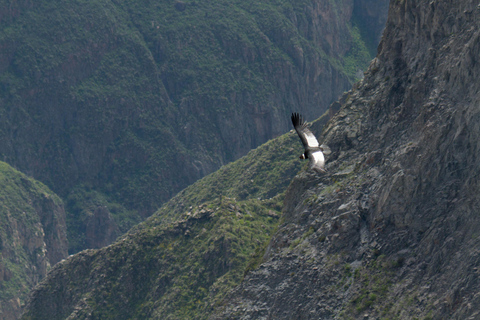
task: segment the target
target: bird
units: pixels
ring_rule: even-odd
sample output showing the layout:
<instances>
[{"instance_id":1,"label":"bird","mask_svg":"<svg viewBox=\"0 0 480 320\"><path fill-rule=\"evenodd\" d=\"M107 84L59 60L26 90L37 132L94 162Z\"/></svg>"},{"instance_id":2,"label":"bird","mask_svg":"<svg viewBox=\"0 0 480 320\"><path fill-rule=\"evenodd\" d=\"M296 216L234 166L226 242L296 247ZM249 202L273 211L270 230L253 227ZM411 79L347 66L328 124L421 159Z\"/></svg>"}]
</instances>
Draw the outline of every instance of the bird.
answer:
<instances>
[{"instance_id":1,"label":"bird","mask_svg":"<svg viewBox=\"0 0 480 320\"><path fill-rule=\"evenodd\" d=\"M303 144L305 149L304 153L300 155L300 159L309 159L309 169L321 173L326 173L325 164L325 160L324 153L326 154L330 153L329 147L325 145L320 146L318 141L313 133L311 132L303 118L299 113L292 113L291 118L294 128Z\"/></svg>"}]
</instances>

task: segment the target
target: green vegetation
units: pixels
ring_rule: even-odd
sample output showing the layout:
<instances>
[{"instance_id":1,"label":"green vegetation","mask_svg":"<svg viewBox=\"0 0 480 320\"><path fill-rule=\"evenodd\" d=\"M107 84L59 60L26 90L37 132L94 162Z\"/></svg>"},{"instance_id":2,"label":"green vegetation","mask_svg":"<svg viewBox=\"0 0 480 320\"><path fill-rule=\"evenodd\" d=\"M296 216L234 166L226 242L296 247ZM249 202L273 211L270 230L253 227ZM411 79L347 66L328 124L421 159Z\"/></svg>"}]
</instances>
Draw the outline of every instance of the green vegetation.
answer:
<instances>
[{"instance_id":1,"label":"green vegetation","mask_svg":"<svg viewBox=\"0 0 480 320\"><path fill-rule=\"evenodd\" d=\"M186 208L206 202L221 197L227 197L239 200L249 200L253 199L262 200L276 201L277 205L281 205L282 195L292 179L303 164L296 155L301 153L302 148L297 135L288 133L266 143L258 148L251 151L244 157L223 167L186 188L165 205L151 218L147 220L147 224L176 220L185 213Z\"/></svg>"},{"instance_id":2,"label":"green vegetation","mask_svg":"<svg viewBox=\"0 0 480 320\"><path fill-rule=\"evenodd\" d=\"M345 276L351 279L348 284L348 289L353 290L353 295L345 310L342 313L344 319L356 318L355 316L366 310L371 310L376 314L381 315L383 320L387 315L391 316L390 311L392 304L389 304L387 298L394 280L395 274L399 267L401 267L402 261L388 259L385 255L381 255L368 262L366 266L361 266L355 269L353 273L349 264L344 267Z\"/></svg>"},{"instance_id":3,"label":"green vegetation","mask_svg":"<svg viewBox=\"0 0 480 320\"><path fill-rule=\"evenodd\" d=\"M67 213L67 228L69 231L69 247L72 252L77 252L88 246L87 243L85 226L87 225L87 220L92 213L100 207L106 207L117 225L121 231L127 230L132 226L141 222L142 218L134 211L125 210L125 207L117 203L110 202L110 199L103 194L95 190L82 185L75 188L66 199L66 203L69 209Z\"/></svg>"},{"instance_id":4,"label":"green vegetation","mask_svg":"<svg viewBox=\"0 0 480 320\"><path fill-rule=\"evenodd\" d=\"M368 50L367 45L361 35L361 30L355 22L350 28L351 39L352 43L351 48L343 58L343 62L342 65L345 71L345 73L355 80L359 80L357 74L359 70L365 71L368 66L374 54Z\"/></svg>"},{"instance_id":5,"label":"green vegetation","mask_svg":"<svg viewBox=\"0 0 480 320\"><path fill-rule=\"evenodd\" d=\"M115 244L99 250L84 251L67 260L61 268L69 268L70 272L52 272L50 280L40 288L42 299L58 299L54 296L67 286L71 289L72 301L86 301L79 312L79 316L90 314L103 319L155 318L162 319L205 319L213 308L220 303L229 290L240 282L248 271L255 269L261 262L267 245L280 220L284 190L302 165L297 156L301 149L296 134L289 133L271 141L252 151L246 156L201 179L174 197L151 217L120 238ZM67 304L63 310L55 309L55 314L60 318L68 316L73 310ZM51 316L47 313L41 316L33 312L25 315L24 319L40 319ZM89 193L84 193L84 198L95 197ZM123 295L127 300L118 299Z\"/></svg>"},{"instance_id":6,"label":"green vegetation","mask_svg":"<svg viewBox=\"0 0 480 320\"><path fill-rule=\"evenodd\" d=\"M218 303L230 288L240 282L243 277L243 272L253 252L267 241L278 220L278 212L273 215L265 202L254 200L236 201L227 197L205 203L192 209L188 219L155 227L146 228L125 237L115 244L94 253L87 267L93 274L95 285L88 287L88 281L72 279L67 281L80 299L85 298L86 304L79 312L84 314L90 313L103 319L159 318L164 319L205 319L209 310ZM74 269L79 263L73 259L71 265ZM127 301L118 298L120 294L127 297ZM73 274L67 277L77 277Z\"/></svg>"},{"instance_id":7,"label":"green vegetation","mask_svg":"<svg viewBox=\"0 0 480 320\"><path fill-rule=\"evenodd\" d=\"M175 1L139 2L56 0L31 5L27 2L0 1L0 59L0 131L5 138L0 142L0 154L5 160L34 175L66 200L72 253L84 247L85 214L95 205L106 206L123 232L152 213L176 193L224 163L228 163L269 138L279 127L260 134L258 128L244 126L241 122L255 115L272 114L272 122L311 98L303 97L295 98L307 75L304 69L323 64L353 82L357 68L363 69L367 59L361 31L353 25L342 36L351 48L344 59L333 52L326 54L309 29L311 1L273 0L266 1L234 0L183 1L184 8L178 8ZM327 4L340 16L343 8L332 0ZM308 101L312 106L325 108L330 101ZM255 186L264 182L253 179ZM322 96L309 92L310 97Z\"/></svg>"},{"instance_id":8,"label":"green vegetation","mask_svg":"<svg viewBox=\"0 0 480 320\"><path fill-rule=\"evenodd\" d=\"M85 302L77 316L90 314L103 319L153 318L164 319L206 319L211 310L220 303L231 288L240 283L246 273L257 268L261 262L270 239L281 221L284 193L291 180L304 165L297 157L302 148L296 133L287 133L251 151L244 157L199 180L178 194L153 215L120 238L112 245L99 250L88 250L75 255L53 270L48 281L39 288L39 302L43 311L39 315L34 305L23 319L46 319L54 315L60 319L71 314L76 303ZM74 304L63 304L49 313L43 308L46 302L65 298L61 295L68 286L68 297ZM83 201L101 202L106 201L93 191L81 192L87 188L81 188L75 193ZM324 117L315 123L315 128L320 129L328 117ZM313 234L314 229L306 231L305 238Z\"/></svg>"},{"instance_id":9,"label":"green vegetation","mask_svg":"<svg viewBox=\"0 0 480 320\"><path fill-rule=\"evenodd\" d=\"M171 266L164 271L172 280L172 284L160 299L151 299L155 301L153 309L144 308L140 313L153 312L158 318L205 318L208 310L221 300L228 291L242 280L246 268L253 253L261 249L268 241L273 230L278 222L279 212L272 214L273 210L264 202L256 200L235 201L229 198L223 198L205 204L196 212L192 213L193 218L201 214L202 209L208 214L214 215L214 217L189 226L186 230L182 229L183 236L178 237L174 243L165 243L161 245L164 249L156 253L152 252L153 256L165 257L164 265ZM203 209L205 207L214 207L214 209ZM174 259L174 263L169 263L170 259Z\"/></svg>"},{"instance_id":10,"label":"green vegetation","mask_svg":"<svg viewBox=\"0 0 480 320\"><path fill-rule=\"evenodd\" d=\"M14 169L4 162L0 162L0 307L11 299L19 298L21 302L25 301L26 296L29 291L45 273L49 262L44 250L44 231L55 232L51 230L42 229L42 219L46 219L48 215L55 215L51 212L45 213L45 217L40 215L45 202L51 202L55 205L61 206L61 200L42 184L28 177Z\"/></svg>"},{"instance_id":11,"label":"green vegetation","mask_svg":"<svg viewBox=\"0 0 480 320\"><path fill-rule=\"evenodd\" d=\"M295 133L287 133L251 151L244 157L203 178L182 191L144 222L136 226L112 245L99 250L88 250L74 256L57 269L60 273L53 271L48 282L40 289L39 304L44 305L44 298L48 301L64 298L55 296L68 285L73 303L86 302L78 312L80 316L90 314L103 319L155 318L162 319L205 319L214 308L220 303L231 288L240 283L246 273L257 268L261 262L270 239L281 221L284 193L291 180L304 164L297 159L302 147ZM94 192L76 192L84 201L104 201ZM44 312L40 317L33 306L23 319L41 319L52 315ZM54 314L60 318L68 316L74 306L65 304L65 308L55 309ZM327 117L323 117L314 125L320 129ZM315 230L309 228L304 237L311 236ZM127 300L118 299L123 295Z\"/></svg>"},{"instance_id":12,"label":"green vegetation","mask_svg":"<svg viewBox=\"0 0 480 320\"><path fill-rule=\"evenodd\" d=\"M70 254L86 247L86 222L89 214L99 207L106 207L123 233L148 216L183 188L269 138L279 127L269 129L258 136L264 114L272 117L270 125L296 108L305 101L316 107L327 102L297 96L311 66L323 64L345 79L354 80L355 64L365 64L360 34L352 26L351 33L343 35L349 44L358 45L346 58L326 54L309 30L311 1L273 0L259 2L251 0L185 1L186 10L179 10L173 1L139 2L56 0L31 5L27 2L0 1L0 134L0 156L41 180L65 200ZM138 250L153 240L157 230L168 233L178 220L196 221L183 240L175 237L154 252L186 267L177 271L170 269L163 279L178 279L169 292L152 294L156 299L161 296L172 306L170 311L180 317L202 314L249 271L260 265L268 241L278 224L283 194L291 179L302 167L296 156L302 151L297 136L287 134L251 152L235 164L226 165L178 194L143 225L134 228L130 235L147 233ZM32 269L22 268L37 263L46 268L45 252L12 236L10 226L16 223L31 234L41 234L40 221L35 209L39 199L49 199L61 206L62 201L44 186L8 167L3 168L2 217L0 222L2 258L0 264L5 276L0 285L0 300L23 297L37 280ZM222 271L196 261L218 246L225 246ZM158 310L153 297L130 302L138 315ZM198 206L216 212L215 216L200 222L191 217ZM240 123L253 113L259 120L248 128ZM139 267L155 258L138 253ZM340 15L342 7L330 0L331 7ZM178 245L179 251L170 256L165 250ZM206 279L194 280L191 274L204 274ZM94 293L90 292L86 301L95 304ZM198 244L189 238L188 234L198 234ZM201 232L205 229L216 236L211 239ZM187 292L181 298L177 292Z\"/></svg>"}]
</instances>

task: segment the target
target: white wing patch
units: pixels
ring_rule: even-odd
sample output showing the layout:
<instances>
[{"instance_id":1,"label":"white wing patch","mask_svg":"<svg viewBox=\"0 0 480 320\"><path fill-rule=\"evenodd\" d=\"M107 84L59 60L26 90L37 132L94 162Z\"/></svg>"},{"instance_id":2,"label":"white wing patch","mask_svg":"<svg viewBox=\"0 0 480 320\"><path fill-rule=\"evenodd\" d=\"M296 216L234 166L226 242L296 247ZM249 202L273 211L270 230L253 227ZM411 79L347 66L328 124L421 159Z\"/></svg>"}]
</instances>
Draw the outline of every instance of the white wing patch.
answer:
<instances>
[{"instance_id":1,"label":"white wing patch","mask_svg":"<svg viewBox=\"0 0 480 320\"><path fill-rule=\"evenodd\" d=\"M316 151L311 154L311 159L312 163L311 167L316 167L324 171L325 169L324 170L325 159L322 151Z\"/></svg>"},{"instance_id":2,"label":"white wing patch","mask_svg":"<svg viewBox=\"0 0 480 320\"><path fill-rule=\"evenodd\" d=\"M309 147L319 147L319 144L316 138L312 133L308 131L309 132L305 132L305 136Z\"/></svg>"}]
</instances>

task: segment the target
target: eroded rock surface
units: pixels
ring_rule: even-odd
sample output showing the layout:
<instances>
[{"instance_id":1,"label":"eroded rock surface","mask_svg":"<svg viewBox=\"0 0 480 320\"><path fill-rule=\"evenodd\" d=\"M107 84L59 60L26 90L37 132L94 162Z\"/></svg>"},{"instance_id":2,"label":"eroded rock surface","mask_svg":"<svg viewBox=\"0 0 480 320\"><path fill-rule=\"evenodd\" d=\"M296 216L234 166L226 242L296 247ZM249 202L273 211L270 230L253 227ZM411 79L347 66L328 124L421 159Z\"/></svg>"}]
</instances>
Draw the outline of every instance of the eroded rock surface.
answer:
<instances>
[{"instance_id":1,"label":"eroded rock surface","mask_svg":"<svg viewBox=\"0 0 480 320\"><path fill-rule=\"evenodd\" d=\"M391 1L387 25L377 56L366 73L364 80L343 97L342 107L320 137L333 151L327 165L330 175L317 176L304 172L296 177L287 191L284 212L285 222L273 238L261 266L247 276L242 284L226 299L226 306L218 310L217 319L370 319L387 318L474 319L479 316L480 298L478 294L480 259L480 202L478 178L480 171L479 155L480 127L479 59L480 53L480 9L477 1L449 2L451 1Z\"/></svg>"},{"instance_id":2,"label":"eroded rock surface","mask_svg":"<svg viewBox=\"0 0 480 320\"><path fill-rule=\"evenodd\" d=\"M0 280L0 319L7 320L19 319L29 290L42 280L51 266L67 256L67 249L68 245L66 235L65 213L62 201L45 186L17 171L5 163L0 161Z\"/></svg>"}]
</instances>

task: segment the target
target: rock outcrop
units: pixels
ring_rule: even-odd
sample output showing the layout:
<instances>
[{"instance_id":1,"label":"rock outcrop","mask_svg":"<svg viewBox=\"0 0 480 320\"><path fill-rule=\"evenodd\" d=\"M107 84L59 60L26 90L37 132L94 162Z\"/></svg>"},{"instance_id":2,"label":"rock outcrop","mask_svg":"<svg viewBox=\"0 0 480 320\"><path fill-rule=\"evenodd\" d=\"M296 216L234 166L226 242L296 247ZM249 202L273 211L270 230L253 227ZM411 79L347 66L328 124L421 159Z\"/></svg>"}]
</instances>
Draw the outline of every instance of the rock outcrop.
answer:
<instances>
[{"instance_id":1,"label":"rock outcrop","mask_svg":"<svg viewBox=\"0 0 480 320\"><path fill-rule=\"evenodd\" d=\"M66 257L68 244L66 237L65 212L61 200L46 187L12 168L5 163L0 162L0 199L1 203L0 218L0 318L6 320L13 320L19 318L29 290L44 278L50 267Z\"/></svg>"},{"instance_id":2,"label":"rock outcrop","mask_svg":"<svg viewBox=\"0 0 480 320\"><path fill-rule=\"evenodd\" d=\"M242 284L225 299L226 307L217 310L217 319L368 319L389 318L412 319L475 319L479 317L480 299L478 294L480 259L480 202L478 176L480 172L478 157L480 144L480 62L480 31L478 27L480 8L477 1L391 1L387 25L376 57L361 83L344 96L341 108L320 137L333 151L327 166L330 174L318 177L304 171L294 179L286 195L284 210L285 221L270 243L262 265L248 274Z\"/></svg>"}]
</instances>

